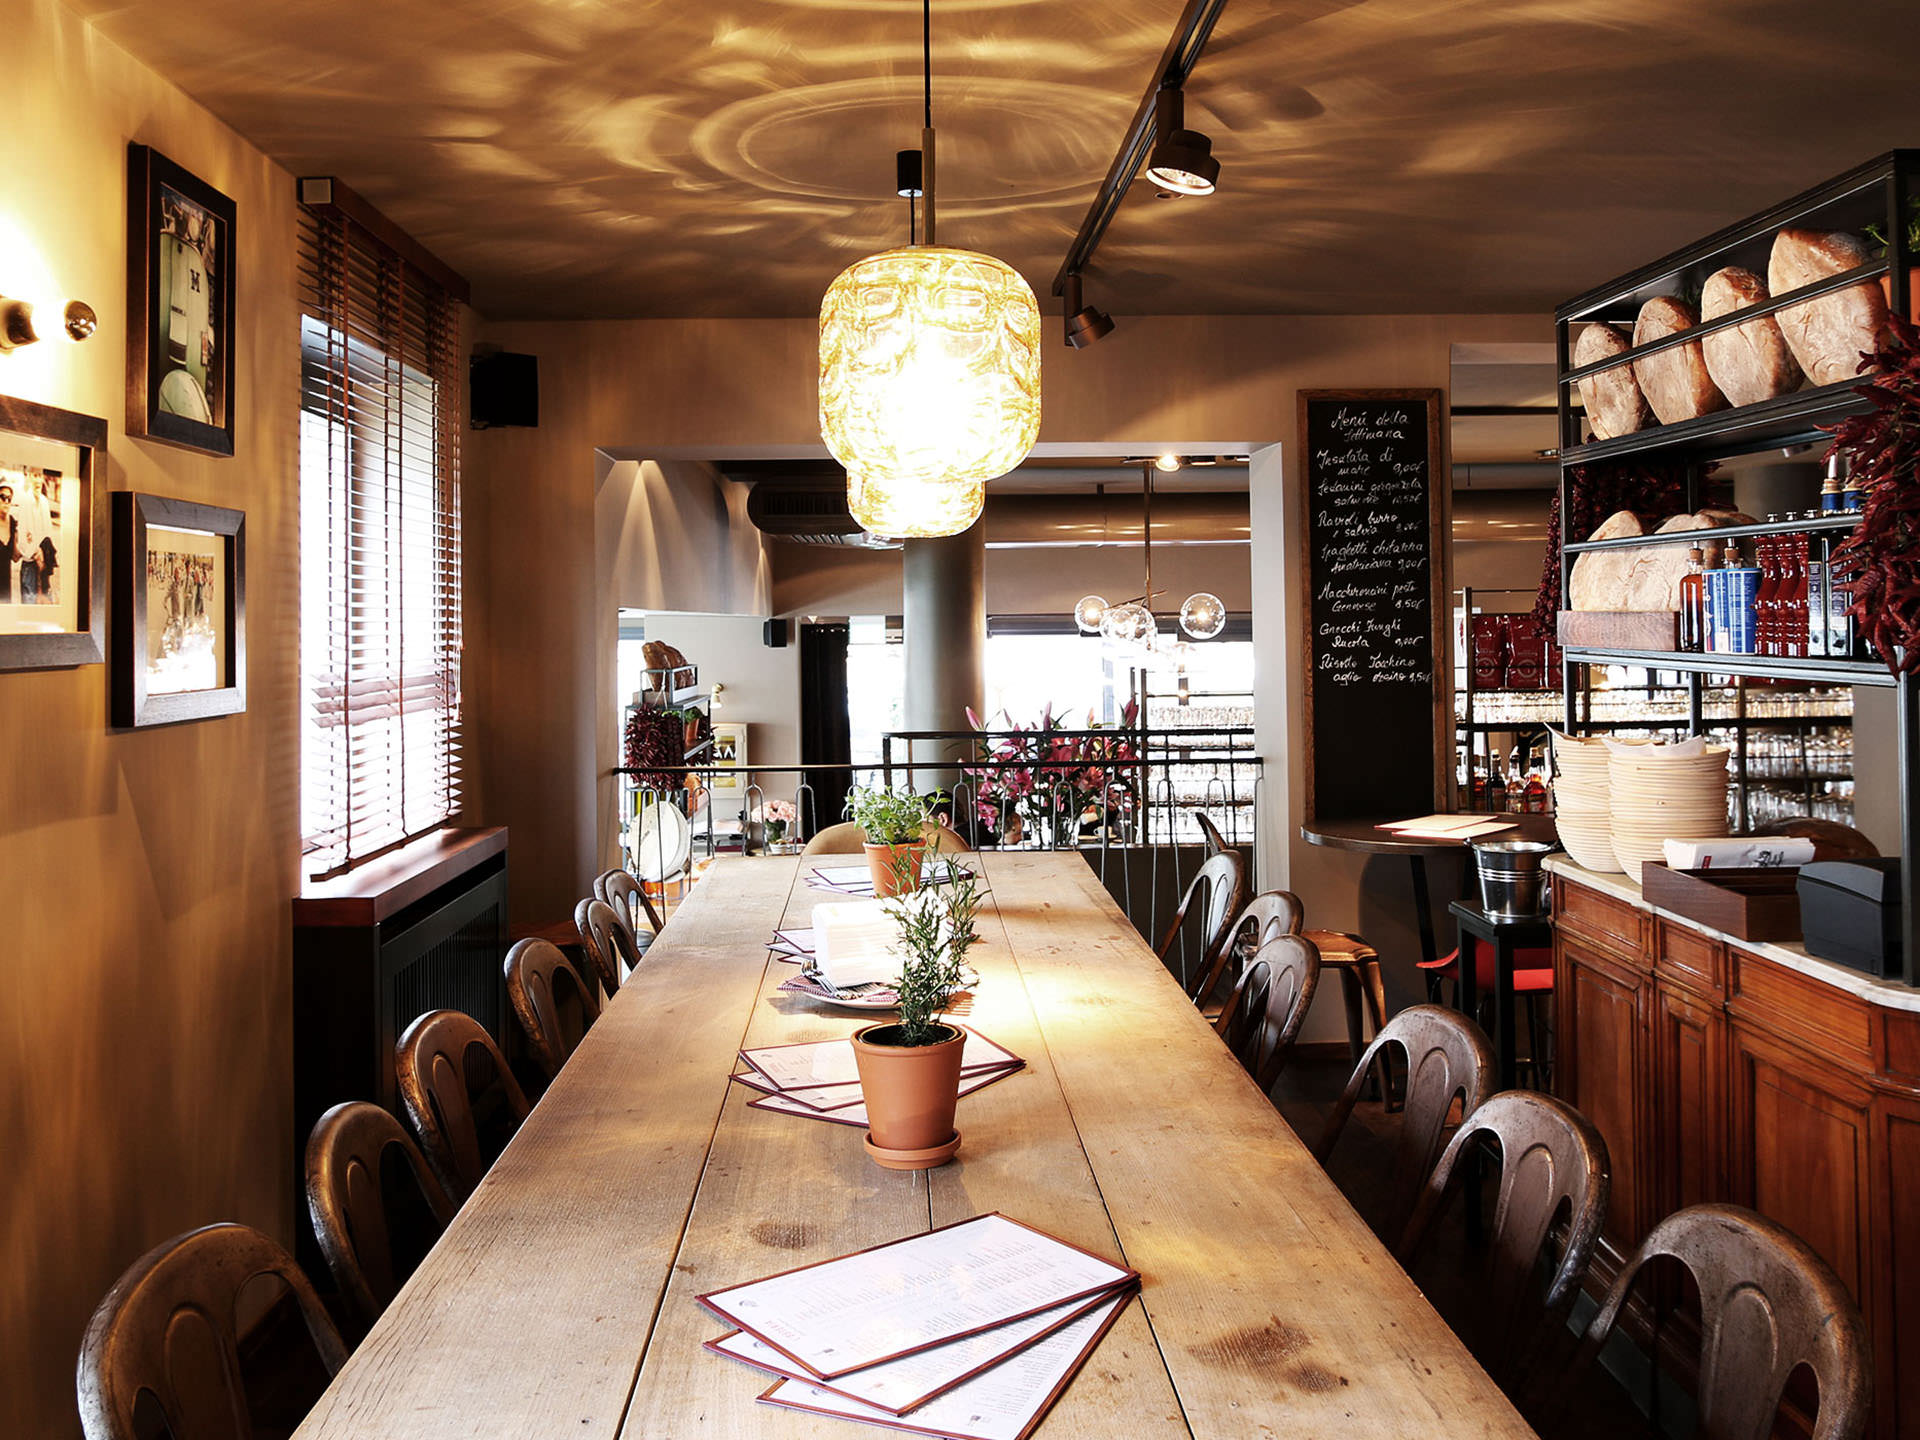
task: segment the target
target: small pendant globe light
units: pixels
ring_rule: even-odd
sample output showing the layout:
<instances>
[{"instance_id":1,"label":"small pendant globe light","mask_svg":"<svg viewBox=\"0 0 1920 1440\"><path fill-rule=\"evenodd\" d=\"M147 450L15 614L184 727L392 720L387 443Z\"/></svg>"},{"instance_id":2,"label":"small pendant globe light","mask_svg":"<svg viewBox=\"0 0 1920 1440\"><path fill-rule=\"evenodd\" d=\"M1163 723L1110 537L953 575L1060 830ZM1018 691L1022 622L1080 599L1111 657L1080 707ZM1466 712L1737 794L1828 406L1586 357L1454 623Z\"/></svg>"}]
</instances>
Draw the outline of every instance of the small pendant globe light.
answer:
<instances>
[{"instance_id":1,"label":"small pendant globe light","mask_svg":"<svg viewBox=\"0 0 1920 1440\"><path fill-rule=\"evenodd\" d=\"M1109 608L1106 599L1096 594L1088 594L1077 603L1074 610L1074 620L1079 631L1084 634L1095 634L1101 632L1104 620Z\"/></svg>"},{"instance_id":2,"label":"small pendant globe light","mask_svg":"<svg viewBox=\"0 0 1920 1440\"><path fill-rule=\"evenodd\" d=\"M903 539L960 534L978 519L984 506L985 482L1013 470L1032 451L1040 425L1040 314L1033 292L1018 272L993 256L936 245L935 141L931 106L930 0L923 0L924 127L922 140L923 242L882 252L857 262L835 279L823 298L820 315L819 410L823 439L848 473L850 511L863 528Z\"/></svg>"},{"instance_id":3,"label":"small pendant globe light","mask_svg":"<svg viewBox=\"0 0 1920 1440\"><path fill-rule=\"evenodd\" d=\"M1184 602L1180 615L1180 629L1193 639L1206 640L1215 638L1224 631L1227 621L1226 607L1219 597L1209 592L1196 592Z\"/></svg>"}]
</instances>

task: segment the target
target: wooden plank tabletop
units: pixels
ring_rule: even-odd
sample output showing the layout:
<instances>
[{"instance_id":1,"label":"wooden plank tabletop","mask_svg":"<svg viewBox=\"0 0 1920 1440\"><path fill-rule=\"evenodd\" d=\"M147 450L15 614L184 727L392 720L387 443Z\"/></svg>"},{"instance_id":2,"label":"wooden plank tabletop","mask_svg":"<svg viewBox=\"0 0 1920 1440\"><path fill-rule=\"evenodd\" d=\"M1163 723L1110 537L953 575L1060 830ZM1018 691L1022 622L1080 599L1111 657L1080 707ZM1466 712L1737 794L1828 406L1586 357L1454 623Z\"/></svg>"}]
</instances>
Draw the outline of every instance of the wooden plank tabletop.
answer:
<instances>
[{"instance_id":1,"label":"wooden plank tabletop","mask_svg":"<svg viewBox=\"0 0 1920 1440\"><path fill-rule=\"evenodd\" d=\"M860 1130L749 1108L750 1094L727 1081L736 1048L849 1035L863 1020L776 989L794 969L763 950L776 925L804 925L823 894L795 881L811 859L724 859L702 880L443 1238L297 1434L302 1440L431 1437L858 1437L851 1423L756 1404L765 1378L699 1349L724 1329L693 1296L997 1209L1143 1272L1143 1290L1037 1432L1047 1437L1525 1435L1531 1433L1231 1058L1076 854L980 855L993 889L975 959L983 980L967 1021L1027 1059L1028 1069L961 1101L959 1159L925 1176L882 1171L863 1156Z\"/></svg>"}]
</instances>

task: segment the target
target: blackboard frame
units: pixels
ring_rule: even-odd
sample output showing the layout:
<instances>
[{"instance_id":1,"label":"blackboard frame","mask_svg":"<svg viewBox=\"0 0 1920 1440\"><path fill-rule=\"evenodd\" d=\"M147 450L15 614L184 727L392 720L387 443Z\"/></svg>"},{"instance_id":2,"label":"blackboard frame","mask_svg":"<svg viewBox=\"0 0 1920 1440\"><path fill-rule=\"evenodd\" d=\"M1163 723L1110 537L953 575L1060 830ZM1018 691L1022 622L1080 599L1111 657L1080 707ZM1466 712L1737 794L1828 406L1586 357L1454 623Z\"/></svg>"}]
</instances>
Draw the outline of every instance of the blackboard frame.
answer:
<instances>
[{"instance_id":1,"label":"blackboard frame","mask_svg":"<svg viewBox=\"0 0 1920 1440\"><path fill-rule=\"evenodd\" d=\"M1448 639L1448 586L1449 554L1446 542L1448 487L1441 421L1444 392L1437 388L1388 388L1380 389L1304 389L1298 392L1296 442L1299 447L1300 629L1304 667L1303 711L1304 821L1400 818L1390 815L1320 814L1316 794L1315 638L1314 631L1314 568L1311 541L1316 476L1310 439L1309 417L1313 406L1324 403L1385 402L1423 406L1426 414L1428 510L1427 550L1431 656L1429 739L1432 774L1431 794L1413 805L1429 803L1438 811L1450 805L1453 718L1451 712L1451 649Z\"/></svg>"}]
</instances>

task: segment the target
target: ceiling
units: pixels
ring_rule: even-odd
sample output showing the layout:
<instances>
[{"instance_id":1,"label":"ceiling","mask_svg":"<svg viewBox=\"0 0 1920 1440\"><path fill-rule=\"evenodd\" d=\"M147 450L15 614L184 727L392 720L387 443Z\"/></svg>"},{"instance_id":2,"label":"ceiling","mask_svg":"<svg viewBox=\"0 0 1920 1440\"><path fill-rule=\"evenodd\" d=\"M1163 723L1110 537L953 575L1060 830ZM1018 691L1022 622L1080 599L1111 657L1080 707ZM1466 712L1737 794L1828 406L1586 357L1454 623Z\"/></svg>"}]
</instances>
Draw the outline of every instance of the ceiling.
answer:
<instances>
[{"instance_id":1,"label":"ceiling","mask_svg":"<svg viewBox=\"0 0 1920 1440\"><path fill-rule=\"evenodd\" d=\"M1224 169L1219 194L1206 200L1161 200L1137 185L1089 271L1089 299L1117 314L1534 312L1892 146L1920 143L1912 99L1920 6L1895 0L1350 0L1233 0L1189 87L1188 124L1211 132ZM891 198L892 152L917 143L919 34L917 0L199 0L188 24L175 3L67 0L296 173L336 173L473 281L475 304L491 318L811 314L832 275L863 253L904 241L905 202ZM940 0L934 7L941 240L997 253L1021 268L1043 298L1182 7L1179 0Z\"/></svg>"}]
</instances>

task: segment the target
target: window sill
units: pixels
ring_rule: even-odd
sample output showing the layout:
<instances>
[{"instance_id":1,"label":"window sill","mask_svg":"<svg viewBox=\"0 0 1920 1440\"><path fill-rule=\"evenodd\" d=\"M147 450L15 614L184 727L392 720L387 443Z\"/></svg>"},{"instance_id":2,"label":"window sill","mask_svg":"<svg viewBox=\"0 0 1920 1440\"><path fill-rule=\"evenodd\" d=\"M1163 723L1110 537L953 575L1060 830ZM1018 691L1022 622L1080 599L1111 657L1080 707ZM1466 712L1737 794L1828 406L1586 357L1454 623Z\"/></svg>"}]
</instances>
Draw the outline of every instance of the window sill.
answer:
<instances>
[{"instance_id":1,"label":"window sill","mask_svg":"<svg viewBox=\"0 0 1920 1440\"><path fill-rule=\"evenodd\" d=\"M506 851L507 827L446 827L383 855L349 872L323 880L304 882L292 905L295 926L375 926L456 878Z\"/></svg>"}]
</instances>

